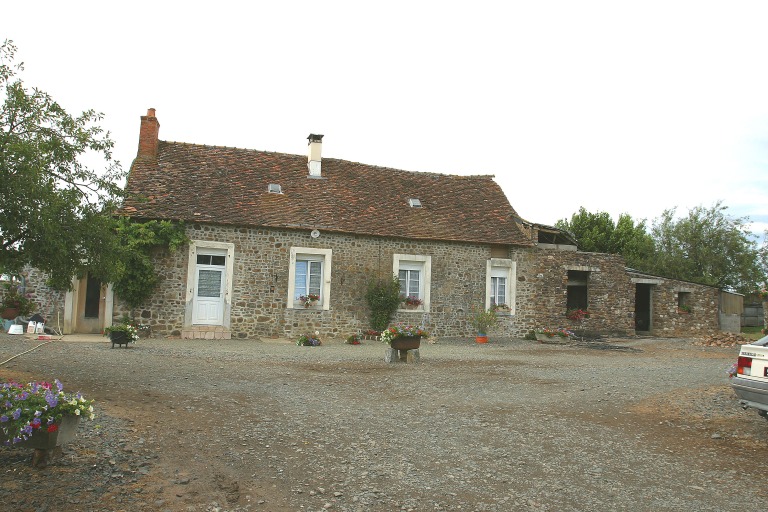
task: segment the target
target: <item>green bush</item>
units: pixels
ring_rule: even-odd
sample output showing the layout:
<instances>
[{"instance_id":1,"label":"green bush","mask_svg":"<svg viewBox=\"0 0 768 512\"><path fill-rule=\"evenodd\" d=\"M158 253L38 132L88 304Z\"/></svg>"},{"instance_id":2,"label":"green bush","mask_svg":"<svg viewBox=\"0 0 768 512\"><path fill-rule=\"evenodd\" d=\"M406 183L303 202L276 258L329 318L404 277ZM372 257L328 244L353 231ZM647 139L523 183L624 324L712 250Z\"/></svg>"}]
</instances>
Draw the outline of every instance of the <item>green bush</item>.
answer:
<instances>
[{"instance_id":1,"label":"green bush","mask_svg":"<svg viewBox=\"0 0 768 512\"><path fill-rule=\"evenodd\" d=\"M394 275L389 279L383 279L373 280L368 283L367 291L365 296L370 312L370 327L378 331L382 331L387 328L394 314L402 301L400 291L400 286L398 278Z\"/></svg>"}]
</instances>

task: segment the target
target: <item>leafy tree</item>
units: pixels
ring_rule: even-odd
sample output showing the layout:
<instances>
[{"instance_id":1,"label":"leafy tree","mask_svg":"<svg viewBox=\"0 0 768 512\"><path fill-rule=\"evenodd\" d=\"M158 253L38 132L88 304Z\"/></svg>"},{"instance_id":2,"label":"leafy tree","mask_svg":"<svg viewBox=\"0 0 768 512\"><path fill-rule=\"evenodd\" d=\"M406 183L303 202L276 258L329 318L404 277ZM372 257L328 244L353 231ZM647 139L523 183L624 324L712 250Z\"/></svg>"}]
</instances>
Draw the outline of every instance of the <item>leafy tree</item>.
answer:
<instances>
[{"instance_id":1,"label":"leafy tree","mask_svg":"<svg viewBox=\"0 0 768 512\"><path fill-rule=\"evenodd\" d=\"M752 241L746 227L750 219L729 217L726 213L727 208L719 201L711 207L698 206L689 211L688 216L675 220L675 209L665 210L660 218L653 223L652 236L656 245L656 256L653 267L654 272L665 276L743 292L753 291L766 277L761 265L760 252Z\"/></svg>"},{"instance_id":2,"label":"leafy tree","mask_svg":"<svg viewBox=\"0 0 768 512\"><path fill-rule=\"evenodd\" d=\"M12 41L6 40L0 47L0 194L0 269L18 274L25 265L31 265L48 273L52 286L61 289L68 287L72 277L88 269L100 275L107 275L114 271L115 221L112 214L121 192L118 182L125 176L118 162L112 160L113 140L97 124L103 116L89 109L74 118L46 93L37 89L28 90L17 76L24 63L14 64L16 48ZM85 157L103 159L104 167L98 172L84 163Z\"/></svg>"},{"instance_id":3,"label":"leafy tree","mask_svg":"<svg viewBox=\"0 0 768 512\"><path fill-rule=\"evenodd\" d=\"M574 234L578 241L579 250L590 252L597 252L619 254L623 256L628 266L639 269L646 268L653 256L654 250L653 240L646 231L645 220L641 220L637 223L627 214L621 214L617 223L614 223L610 215L605 212L590 213L582 206L577 213L572 215L570 222L564 219L556 222L556 227L569 231Z\"/></svg>"}]
</instances>

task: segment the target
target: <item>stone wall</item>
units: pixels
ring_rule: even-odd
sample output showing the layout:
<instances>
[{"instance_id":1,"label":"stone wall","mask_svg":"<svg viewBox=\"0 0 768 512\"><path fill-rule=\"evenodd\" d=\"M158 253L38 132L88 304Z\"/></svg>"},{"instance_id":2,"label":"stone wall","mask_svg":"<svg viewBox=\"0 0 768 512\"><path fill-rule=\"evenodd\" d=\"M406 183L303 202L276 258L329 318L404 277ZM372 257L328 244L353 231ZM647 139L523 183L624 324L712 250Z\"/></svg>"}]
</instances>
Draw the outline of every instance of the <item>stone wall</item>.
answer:
<instances>
[{"instance_id":1,"label":"stone wall","mask_svg":"<svg viewBox=\"0 0 768 512\"><path fill-rule=\"evenodd\" d=\"M662 279L661 284L654 286L652 293L652 334L661 337L684 337L694 335L702 335L714 332L719 332L718 318L719 310L719 290L712 287L668 279ZM678 310L678 296L680 292L688 293L689 303L692 311L688 312Z\"/></svg>"},{"instance_id":2,"label":"stone wall","mask_svg":"<svg viewBox=\"0 0 768 512\"><path fill-rule=\"evenodd\" d=\"M536 248L530 250L513 251L513 259L518 260L518 273L517 334L531 329L563 327L585 335L598 333L605 334L628 335L634 334L634 287L626 273L623 259L617 255L569 251L561 251ZM588 272L587 291L587 305L591 316L580 321L571 321L566 317L568 270L579 270Z\"/></svg>"},{"instance_id":3,"label":"stone wall","mask_svg":"<svg viewBox=\"0 0 768 512\"><path fill-rule=\"evenodd\" d=\"M234 243L233 282L230 319L231 335L238 338L285 337L293 339L306 332L319 331L322 338L342 339L357 331L369 329L367 305L364 298L368 280L373 277L388 277L392 274L393 254L431 255L431 303L429 311L398 311L393 321L422 325L437 336L476 336L469 320L472 306L482 306L485 300L486 270L489 258L506 255L516 263L515 314L500 315L500 324L489 333L490 337L523 337L533 329L565 327L583 334L634 335L635 288L620 256L538 248L501 248L493 245L421 241L324 233L313 239L307 230L286 231L194 225L187 227L187 235L194 240ZM153 256L161 281L159 288L145 304L132 310L115 296L113 320L118 321L125 315L163 335L180 335L184 325L186 303L188 252L186 247L178 251L158 250ZM717 330L717 289L659 278L662 284L653 287L652 334L659 336L677 337ZM333 249L330 310L287 309L290 247ZM27 289L40 306L40 311L50 324L58 315L63 318L64 293L51 290L44 285L44 276L34 270L28 272ZM591 316L577 323L566 318L568 270L578 270L587 273L587 302ZM690 291L692 311L689 315L677 312L677 294L681 289Z\"/></svg>"},{"instance_id":4,"label":"stone wall","mask_svg":"<svg viewBox=\"0 0 768 512\"><path fill-rule=\"evenodd\" d=\"M455 243L425 242L324 233L318 239L311 238L308 231L283 231L197 225L188 227L187 235L193 240L226 241L235 245L231 315L232 337L246 338L260 336L296 337L302 333L316 330L326 337L345 338L356 331L369 329L367 305L364 298L369 278L392 276L393 254L430 255L432 264L431 290L432 304L430 311L397 312L394 321L424 325L437 336L469 335L468 313L470 305L484 303L486 262L490 257L491 246ZM115 298L115 319L127 314L152 327L153 332L174 335L180 334L184 320L188 252L183 249L173 253L163 251L154 255L162 280L160 287L150 301L133 311ZM333 250L330 311L286 308L290 250L293 246L307 248L329 248Z\"/></svg>"},{"instance_id":5,"label":"stone wall","mask_svg":"<svg viewBox=\"0 0 768 512\"><path fill-rule=\"evenodd\" d=\"M20 289L26 295L37 305L32 314L40 314L45 320L46 326L53 328L59 329L63 328L64 316L64 308L65 292L53 290L45 284L47 277L44 273L34 268L28 267L24 269L24 282ZM5 287L0 287L0 298L5 292Z\"/></svg>"},{"instance_id":6,"label":"stone wall","mask_svg":"<svg viewBox=\"0 0 768 512\"><path fill-rule=\"evenodd\" d=\"M296 337L304 332L319 331L322 337L345 338L356 331L369 329L367 305L364 296L369 277L388 277L392 272L393 253L431 256L431 306L429 311L398 311L393 321L423 325L437 336L475 336L468 317L472 306L481 306L485 300L486 264L492 253L492 245L404 240L325 233L315 240L305 231L282 231L197 225L188 227L188 235L192 240L225 241L235 244L231 328L233 337ZM633 290L619 257L602 254L517 248L510 251L508 257L517 262L515 315L501 315L499 324L489 336L523 336L536 327L564 327L590 332L632 333ZM162 278L161 287L148 303L131 312L116 297L115 318L126 314L150 325L155 333L179 335L183 327L188 253L183 249L175 253L160 251L154 257ZM330 311L286 308L290 250L293 246L307 248L329 248L333 251ZM568 269L588 269L590 273L589 290L591 317L578 324L565 318Z\"/></svg>"}]
</instances>

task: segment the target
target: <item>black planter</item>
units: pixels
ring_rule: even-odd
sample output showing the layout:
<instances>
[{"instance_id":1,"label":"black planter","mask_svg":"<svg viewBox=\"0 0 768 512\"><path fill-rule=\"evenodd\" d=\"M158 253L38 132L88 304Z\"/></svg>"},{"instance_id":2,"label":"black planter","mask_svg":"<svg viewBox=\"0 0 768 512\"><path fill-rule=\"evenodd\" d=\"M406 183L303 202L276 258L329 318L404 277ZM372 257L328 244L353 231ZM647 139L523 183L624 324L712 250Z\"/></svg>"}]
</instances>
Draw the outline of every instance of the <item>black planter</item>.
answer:
<instances>
[{"instance_id":1,"label":"black planter","mask_svg":"<svg viewBox=\"0 0 768 512\"><path fill-rule=\"evenodd\" d=\"M110 340L112 344L113 349L116 343L119 347L119 345L123 345L127 348L128 343L130 343L131 339L127 332L120 331L114 331L109 333Z\"/></svg>"}]
</instances>

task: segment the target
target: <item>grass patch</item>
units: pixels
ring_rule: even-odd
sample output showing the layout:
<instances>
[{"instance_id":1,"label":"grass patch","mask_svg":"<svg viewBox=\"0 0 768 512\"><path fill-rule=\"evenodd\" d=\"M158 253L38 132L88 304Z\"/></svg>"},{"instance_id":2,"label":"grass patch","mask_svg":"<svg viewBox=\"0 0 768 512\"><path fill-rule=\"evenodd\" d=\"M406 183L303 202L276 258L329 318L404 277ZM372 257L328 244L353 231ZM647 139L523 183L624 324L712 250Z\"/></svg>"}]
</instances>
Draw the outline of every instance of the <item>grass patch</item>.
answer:
<instances>
[{"instance_id":1,"label":"grass patch","mask_svg":"<svg viewBox=\"0 0 768 512\"><path fill-rule=\"evenodd\" d=\"M741 334L750 339L751 340L756 340L760 339L765 336L762 332L762 327L758 326L745 326L741 328Z\"/></svg>"}]
</instances>

